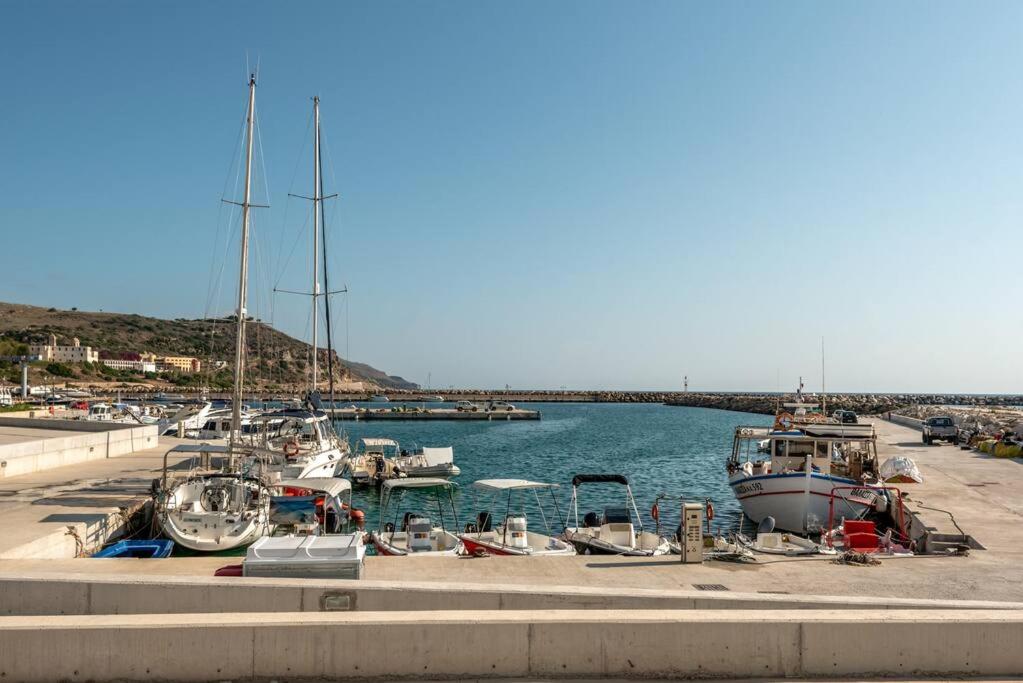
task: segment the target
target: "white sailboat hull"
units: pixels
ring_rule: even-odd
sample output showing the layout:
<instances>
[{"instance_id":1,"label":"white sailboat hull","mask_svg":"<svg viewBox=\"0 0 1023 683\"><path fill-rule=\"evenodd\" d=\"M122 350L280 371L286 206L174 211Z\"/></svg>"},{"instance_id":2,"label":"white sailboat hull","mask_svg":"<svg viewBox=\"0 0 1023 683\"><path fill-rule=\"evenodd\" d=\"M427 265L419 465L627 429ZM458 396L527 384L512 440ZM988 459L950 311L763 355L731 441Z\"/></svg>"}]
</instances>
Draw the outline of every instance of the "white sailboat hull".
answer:
<instances>
[{"instance_id":1,"label":"white sailboat hull","mask_svg":"<svg viewBox=\"0 0 1023 683\"><path fill-rule=\"evenodd\" d=\"M258 484L249 482L214 477L198 478L183 482L172 488L158 515L158 519L163 532L178 545L201 552L217 552L245 546L271 532L268 520L268 498L264 500ZM220 488L228 489L235 504L221 510L209 509L210 504L204 495L204 491Z\"/></svg>"}]
</instances>

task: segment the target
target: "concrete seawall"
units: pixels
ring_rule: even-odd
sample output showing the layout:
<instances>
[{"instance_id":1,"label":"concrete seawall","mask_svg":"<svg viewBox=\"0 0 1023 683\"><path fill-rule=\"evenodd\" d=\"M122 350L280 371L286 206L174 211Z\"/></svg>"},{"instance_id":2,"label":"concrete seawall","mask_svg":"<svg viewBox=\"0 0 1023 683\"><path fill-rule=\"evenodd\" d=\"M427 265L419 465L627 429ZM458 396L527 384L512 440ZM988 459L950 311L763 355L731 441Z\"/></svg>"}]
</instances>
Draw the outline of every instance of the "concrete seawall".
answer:
<instances>
[{"instance_id":1,"label":"concrete seawall","mask_svg":"<svg viewBox=\"0 0 1023 683\"><path fill-rule=\"evenodd\" d=\"M679 677L1005 676L1023 672L1023 614L946 611L762 611L758 612L593 610L579 611L295 613L0 617L0 676L11 681L81 680L217 680L481 677Z\"/></svg>"},{"instance_id":2,"label":"concrete seawall","mask_svg":"<svg viewBox=\"0 0 1023 683\"><path fill-rule=\"evenodd\" d=\"M94 460L119 456L158 446L158 427L154 425L142 425L138 426L81 421L0 417L0 429L8 429L25 437L0 445L0 478L11 477Z\"/></svg>"},{"instance_id":3,"label":"concrete seawall","mask_svg":"<svg viewBox=\"0 0 1023 683\"><path fill-rule=\"evenodd\" d=\"M0 574L0 616L247 612L394 611L548 610L553 609L769 610L842 609L865 610L1023 610L1023 603L916 599L888 597L796 595L731 592L709 593L703 591L569 586L453 584L427 582L147 576L143 574L107 576L87 573L92 563L118 562L129 572L129 562L138 568L159 567L160 560L91 560L72 577L14 573Z\"/></svg>"}]
</instances>

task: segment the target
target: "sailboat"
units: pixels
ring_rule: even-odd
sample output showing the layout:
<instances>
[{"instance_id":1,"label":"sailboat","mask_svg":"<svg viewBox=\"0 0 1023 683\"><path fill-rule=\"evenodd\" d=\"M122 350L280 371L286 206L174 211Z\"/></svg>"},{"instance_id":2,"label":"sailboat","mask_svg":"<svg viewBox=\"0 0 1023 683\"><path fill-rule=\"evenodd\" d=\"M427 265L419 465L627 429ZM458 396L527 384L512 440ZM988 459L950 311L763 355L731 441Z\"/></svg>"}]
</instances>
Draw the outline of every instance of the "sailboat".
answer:
<instances>
[{"instance_id":1,"label":"sailboat","mask_svg":"<svg viewBox=\"0 0 1023 683\"><path fill-rule=\"evenodd\" d=\"M179 545L193 550L207 552L222 551L247 545L272 531L269 519L269 506L273 492L271 486L276 474L271 471L268 458L251 450L241 443L243 394L246 347L246 313L248 282L248 254L250 227L251 188L256 78L252 73L248 86L245 181L242 215L234 379L229 442L226 447L203 444L178 446L165 454L162 478L154 486L154 511L163 533ZM168 455L184 452L193 453L188 470L182 476L168 469Z\"/></svg>"},{"instance_id":2,"label":"sailboat","mask_svg":"<svg viewBox=\"0 0 1023 683\"><path fill-rule=\"evenodd\" d=\"M323 200L337 196L323 197L319 97L313 97L313 192L311 197L300 197L313 202L312 241L312 288L310 293L274 290L310 296L312 303L312 362L311 385L305 407L268 413L253 419L250 429L257 445L283 455L282 477L286 479L338 476L345 467L350 453L350 444L334 431L329 411L321 410L319 390L319 349L318 345L319 299L323 297L327 323L330 395L333 400L333 358L330 340L330 310L329 297L332 293L327 286L326 224ZM320 289L319 260L322 256L324 288Z\"/></svg>"}]
</instances>

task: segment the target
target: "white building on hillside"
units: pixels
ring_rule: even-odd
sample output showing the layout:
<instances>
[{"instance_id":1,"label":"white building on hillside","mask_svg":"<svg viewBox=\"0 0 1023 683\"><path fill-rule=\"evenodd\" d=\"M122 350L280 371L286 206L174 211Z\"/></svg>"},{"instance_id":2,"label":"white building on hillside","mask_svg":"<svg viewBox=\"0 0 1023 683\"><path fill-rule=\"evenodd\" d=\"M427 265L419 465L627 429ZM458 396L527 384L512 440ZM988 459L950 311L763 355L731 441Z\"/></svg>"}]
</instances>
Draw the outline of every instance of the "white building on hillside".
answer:
<instances>
[{"instance_id":1,"label":"white building on hillside","mask_svg":"<svg viewBox=\"0 0 1023 683\"><path fill-rule=\"evenodd\" d=\"M103 359L101 362L105 365L114 369L121 370L130 370L138 372L151 372L155 373L157 369L155 361L139 360L109 359Z\"/></svg>"},{"instance_id":2,"label":"white building on hillside","mask_svg":"<svg viewBox=\"0 0 1023 683\"><path fill-rule=\"evenodd\" d=\"M39 356L41 360L46 361L71 363L86 362L95 363L99 361L99 353L88 346L81 346L78 338L73 338L71 346L58 345L56 336L51 334L49 338L49 344L34 344L29 346L30 354Z\"/></svg>"}]
</instances>

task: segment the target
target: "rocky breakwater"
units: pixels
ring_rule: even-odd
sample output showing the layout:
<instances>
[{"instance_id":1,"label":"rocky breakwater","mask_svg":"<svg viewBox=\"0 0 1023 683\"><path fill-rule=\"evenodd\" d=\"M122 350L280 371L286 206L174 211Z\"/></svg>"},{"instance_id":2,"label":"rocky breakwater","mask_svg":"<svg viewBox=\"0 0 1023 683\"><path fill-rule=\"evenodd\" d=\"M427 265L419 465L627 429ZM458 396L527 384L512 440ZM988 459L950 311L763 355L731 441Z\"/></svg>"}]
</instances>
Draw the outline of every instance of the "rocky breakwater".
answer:
<instances>
[{"instance_id":1,"label":"rocky breakwater","mask_svg":"<svg viewBox=\"0 0 1023 683\"><path fill-rule=\"evenodd\" d=\"M781 403L793 401L795 397L772 394L712 393L690 393L674 393L664 403L671 406L697 407L763 414L775 414ZM828 396L826 400L826 408L829 413L835 410L850 410L859 414L878 414L895 410L908 403L903 397L868 394L864 395L844 394ZM822 404L822 400L818 397L803 397L806 402Z\"/></svg>"}]
</instances>

